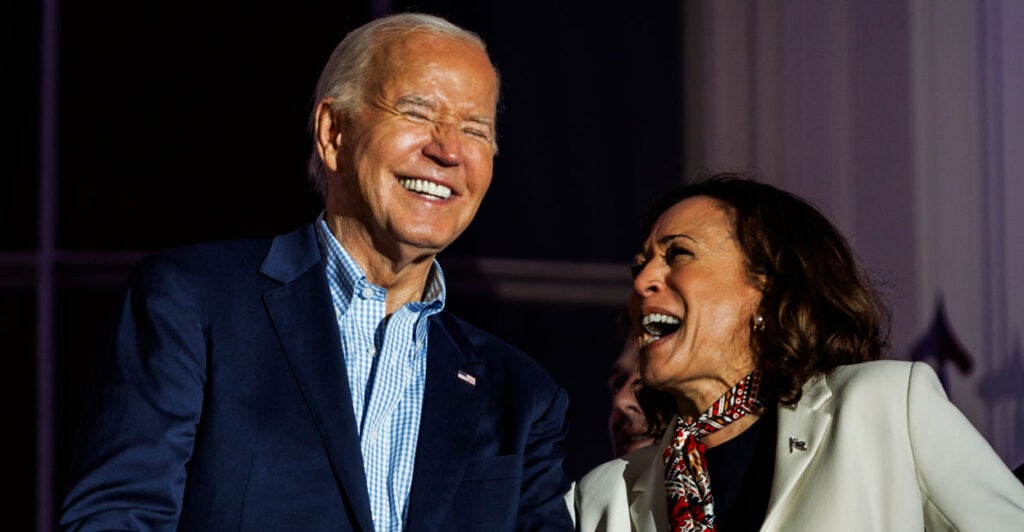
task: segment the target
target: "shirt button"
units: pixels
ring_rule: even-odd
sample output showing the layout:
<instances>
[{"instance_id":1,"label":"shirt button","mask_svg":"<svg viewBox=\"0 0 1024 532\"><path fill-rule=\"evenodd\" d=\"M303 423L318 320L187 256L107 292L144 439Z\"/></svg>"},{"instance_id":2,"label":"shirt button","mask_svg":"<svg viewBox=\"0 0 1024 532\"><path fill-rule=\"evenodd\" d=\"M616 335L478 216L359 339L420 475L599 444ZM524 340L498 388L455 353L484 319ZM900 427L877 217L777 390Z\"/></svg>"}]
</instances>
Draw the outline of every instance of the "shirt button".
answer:
<instances>
[{"instance_id":1,"label":"shirt button","mask_svg":"<svg viewBox=\"0 0 1024 532\"><path fill-rule=\"evenodd\" d=\"M376 348L372 346L367 348L367 353L372 356L376 356L377 352Z\"/></svg>"},{"instance_id":2,"label":"shirt button","mask_svg":"<svg viewBox=\"0 0 1024 532\"><path fill-rule=\"evenodd\" d=\"M361 296L365 299L370 299L374 294L373 290L369 287L363 287L361 291Z\"/></svg>"},{"instance_id":3,"label":"shirt button","mask_svg":"<svg viewBox=\"0 0 1024 532\"><path fill-rule=\"evenodd\" d=\"M378 436L378 432L377 429L372 429L374 430L371 430L369 435L371 440L372 441L376 440Z\"/></svg>"}]
</instances>

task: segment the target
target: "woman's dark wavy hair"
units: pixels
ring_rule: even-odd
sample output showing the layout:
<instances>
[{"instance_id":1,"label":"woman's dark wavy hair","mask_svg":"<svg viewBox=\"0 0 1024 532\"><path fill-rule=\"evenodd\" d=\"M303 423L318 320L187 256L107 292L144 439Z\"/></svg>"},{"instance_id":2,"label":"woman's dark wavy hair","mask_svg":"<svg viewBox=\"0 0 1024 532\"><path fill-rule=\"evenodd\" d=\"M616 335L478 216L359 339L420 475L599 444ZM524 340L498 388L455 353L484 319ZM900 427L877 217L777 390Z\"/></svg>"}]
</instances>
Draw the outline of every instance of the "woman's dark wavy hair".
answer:
<instances>
[{"instance_id":1,"label":"woman's dark wavy hair","mask_svg":"<svg viewBox=\"0 0 1024 532\"><path fill-rule=\"evenodd\" d=\"M795 404L801 397L803 384L816 375L826 373L839 366L882 358L888 343L890 313L884 300L860 265L846 239L824 215L802 198L743 174L721 173L711 175L669 191L652 204L643 220L641 238L646 239L657 219L667 210L684 199L697 196L711 197L727 212L734 226L736 240L747 261L747 269L754 283L760 274L766 276L759 312L765 319L765 329L750 335L757 366L762 372L761 395L767 404ZM660 435L677 411L675 399L670 394L641 385L637 391L638 401L647 417L651 435Z\"/></svg>"}]
</instances>

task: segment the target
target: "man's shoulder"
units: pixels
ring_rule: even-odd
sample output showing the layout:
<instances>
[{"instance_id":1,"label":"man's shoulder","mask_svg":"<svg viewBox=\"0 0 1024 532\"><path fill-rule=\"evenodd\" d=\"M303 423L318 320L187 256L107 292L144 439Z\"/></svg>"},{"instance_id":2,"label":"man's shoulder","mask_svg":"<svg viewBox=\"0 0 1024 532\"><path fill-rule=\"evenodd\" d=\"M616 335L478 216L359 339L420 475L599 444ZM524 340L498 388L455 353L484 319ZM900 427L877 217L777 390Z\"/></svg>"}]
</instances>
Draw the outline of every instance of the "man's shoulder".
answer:
<instances>
[{"instance_id":1,"label":"man's shoulder","mask_svg":"<svg viewBox=\"0 0 1024 532\"><path fill-rule=\"evenodd\" d=\"M312 227L310 223L288 232L277 235L213 240L181 245L151 253L142 258L141 262L147 262L160 263L173 262L185 264L197 261L211 261L236 262L250 260L254 256L261 260L266 254L274 241L280 239L297 239L305 233L312 235Z\"/></svg>"},{"instance_id":2,"label":"man's shoulder","mask_svg":"<svg viewBox=\"0 0 1024 532\"><path fill-rule=\"evenodd\" d=\"M505 349L522 352L520 349L490 332L460 316L446 310L436 315L440 325L449 331L459 333L468 341L476 345L490 345Z\"/></svg>"},{"instance_id":3,"label":"man's shoulder","mask_svg":"<svg viewBox=\"0 0 1024 532\"><path fill-rule=\"evenodd\" d=\"M458 345L463 349L471 351L472 356L485 360L488 365L497 367L511 375L522 375L524 380L531 381L536 384L547 383L554 387L555 382L545 369L531 356L515 345L448 311L443 311L434 316L437 325Z\"/></svg>"},{"instance_id":4,"label":"man's shoulder","mask_svg":"<svg viewBox=\"0 0 1024 532\"><path fill-rule=\"evenodd\" d=\"M214 240L183 245L154 252L142 257L133 268L134 277L173 275L204 278L218 278L226 280L238 279L247 275L254 275L276 242L280 240L302 240L304 232L312 235L311 226L308 224L291 232L275 236Z\"/></svg>"}]
</instances>

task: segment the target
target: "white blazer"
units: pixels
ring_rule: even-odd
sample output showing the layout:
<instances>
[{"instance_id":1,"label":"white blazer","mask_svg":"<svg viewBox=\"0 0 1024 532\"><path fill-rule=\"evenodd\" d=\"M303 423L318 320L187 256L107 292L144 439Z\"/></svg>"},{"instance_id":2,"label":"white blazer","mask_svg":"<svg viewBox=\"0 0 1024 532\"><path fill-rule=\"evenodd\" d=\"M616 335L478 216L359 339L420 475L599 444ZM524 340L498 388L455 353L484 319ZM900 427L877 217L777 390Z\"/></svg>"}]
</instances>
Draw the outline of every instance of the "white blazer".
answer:
<instances>
[{"instance_id":1,"label":"white blazer","mask_svg":"<svg viewBox=\"0 0 1024 532\"><path fill-rule=\"evenodd\" d=\"M802 399L796 406L779 406L774 477L762 531L898 531L943 530L1024 532L1024 486L947 396L930 366L922 362L878 361L840 367L826 376L815 377L804 386ZM669 441L664 438L660 444L643 448L598 466L573 485L565 497L578 531L668 531L661 451ZM806 443L791 446L790 440Z\"/></svg>"}]
</instances>

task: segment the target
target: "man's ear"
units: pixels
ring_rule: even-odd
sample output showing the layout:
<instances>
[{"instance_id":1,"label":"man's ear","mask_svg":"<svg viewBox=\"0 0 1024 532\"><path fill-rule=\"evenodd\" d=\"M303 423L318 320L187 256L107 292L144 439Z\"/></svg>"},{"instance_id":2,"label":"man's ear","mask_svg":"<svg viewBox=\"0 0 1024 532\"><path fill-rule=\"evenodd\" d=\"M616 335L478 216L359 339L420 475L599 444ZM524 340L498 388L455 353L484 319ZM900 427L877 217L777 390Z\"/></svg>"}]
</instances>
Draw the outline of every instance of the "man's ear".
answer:
<instances>
[{"instance_id":1,"label":"man's ear","mask_svg":"<svg viewBox=\"0 0 1024 532\"><path fill-rule=\"evenodd\" d=\"M315 117L315 136L317 150L325 168L331 171L338 171L338 155L342 141L340 116L332 109L333 99L325 99L317 105Z\"/></svg>"}]
</instances>

